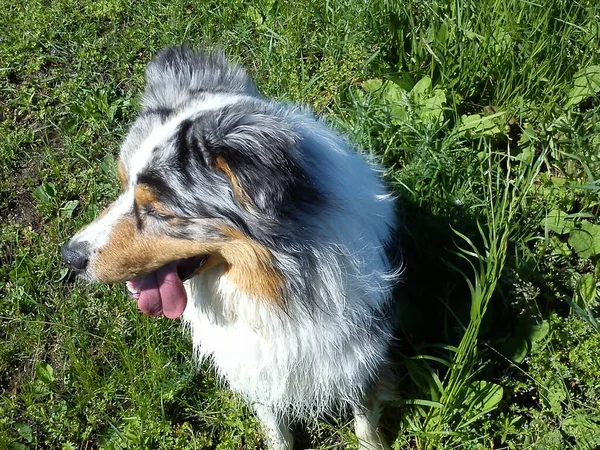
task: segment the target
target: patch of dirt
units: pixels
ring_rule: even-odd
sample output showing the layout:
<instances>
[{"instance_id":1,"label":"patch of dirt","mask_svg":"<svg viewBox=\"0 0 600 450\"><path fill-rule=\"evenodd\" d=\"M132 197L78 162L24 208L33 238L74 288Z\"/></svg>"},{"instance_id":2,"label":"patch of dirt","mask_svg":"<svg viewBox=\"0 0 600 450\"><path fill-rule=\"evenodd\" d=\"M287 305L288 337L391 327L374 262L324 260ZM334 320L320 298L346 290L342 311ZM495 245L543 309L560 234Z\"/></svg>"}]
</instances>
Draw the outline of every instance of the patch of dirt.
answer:
<instances>
[{"instance_id":1,"label":"patch of dirt","mask_svg":"<svg viewBox=\"0 0 600 450\"><path fill-rule=\"evenodd\" d=\"M4 181L0 183L0 217L3 225L15 224L23 227L30 226L34 231L39 232L42 228L42 218L38 211L36 200L32 195L33 187L40 184L40 172L39 167L40 161L33 158L22 167L4 177Z\"/></svg>"},{"instance_id":2,"label":"patch of dirt","mask_svg":"<svg viewBox=\"0 0 600 450\"><path fill-rule=\"evenodd\" d=\"M15 188L9 192L5 207L2 210L2 215L8 224L16 224L23 227L30 226L35 231L40 231L42 227L42 220L34 201L30 194L29 189L24 189L23 186L15 186Z\"/></svg>"},{"instance_id":3,"label":"patch of dirt","mask_svg":"<svg viewBox=\"0 0 600 450\"><path fill-rule=\"evenodd\" d=\"M9 83L17 85L21 83L23 81L17 76L16 72L12 71L9 71L7 77Z\"/></svg>"}]
</instances>

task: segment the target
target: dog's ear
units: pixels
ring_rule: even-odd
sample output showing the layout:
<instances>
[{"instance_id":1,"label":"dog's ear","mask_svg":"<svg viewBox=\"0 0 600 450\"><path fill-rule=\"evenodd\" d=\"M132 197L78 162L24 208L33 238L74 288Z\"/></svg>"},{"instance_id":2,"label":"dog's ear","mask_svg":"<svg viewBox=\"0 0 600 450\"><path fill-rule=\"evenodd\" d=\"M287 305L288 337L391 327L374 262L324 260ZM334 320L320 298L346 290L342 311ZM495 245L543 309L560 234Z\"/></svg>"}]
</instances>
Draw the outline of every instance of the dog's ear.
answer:
<instances>
[{"instance_id":1,"label":"dog's ear","mask_svg":"<svg viewBox=\"0 0 600 450\"><path fill-rule=\"evenodd\" d=\"M146 85L142 101L143 110L173 110L184 104L190 97L205 93L243 93L247 95L258 95L254 84L243 68L229 62L220 49L202 49L197 52L186 46L168 48L159 52L146 68Z\"/></svg>"},{"instance_id":2,"label":"dog's ear","mask_svg":"<svg viewBox=\"0 0 600 450\"><path fill-rule=\"evenodd\" d=\"M301 139L297 132L282 118L263 112L252 111L252 107L237 106L226 107L213 114L207 114L195 120L188 136L190 147L199 149L207 166L221 173L227 178L237 202L246 209L270 217L282 216L293 207L298 207L300 202L304 203L316 201L319 195L310 182L305 171L297 161Z\"/></svg>"}]
</instances>

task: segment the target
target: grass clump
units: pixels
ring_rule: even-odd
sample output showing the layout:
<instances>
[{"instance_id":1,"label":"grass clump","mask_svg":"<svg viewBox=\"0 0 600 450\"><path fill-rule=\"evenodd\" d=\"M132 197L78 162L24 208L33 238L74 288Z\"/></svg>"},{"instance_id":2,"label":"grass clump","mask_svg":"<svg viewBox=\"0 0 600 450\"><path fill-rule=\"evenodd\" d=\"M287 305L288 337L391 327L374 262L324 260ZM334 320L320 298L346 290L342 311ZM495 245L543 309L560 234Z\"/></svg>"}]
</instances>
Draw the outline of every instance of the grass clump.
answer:
<instances>
[{"instance_id":1,"label":"grass clump","mask_svg":"<svg viewBox=\"0 0 600 450\"><path fill-rule=\"evenodd\" d=\"M599 7L595 1L550 0L536 3L512 0L325 2L174 2L104 0L97 2L0 2L0 312L0 448L262 448L262 436L253 418L235 396L217 386L209 368L194 369L189 342L174 323L139 316L121 289L73 284L59 259L59 245L116 196L114 154L136 111L145 65L159 48L186 41L195 46L207 41L221 45L234 59L246 65L265 95L309 104L386 166L386 176L404 204L408 269L403 299L404 317L402 403L388 412L389 437L395 448L597 448L600 444L597 296L600 273L600 174L600 82ZM334 420L309 427L313 447L350 449L356 444L348 424Z\"/></svg>"}]
</instances>

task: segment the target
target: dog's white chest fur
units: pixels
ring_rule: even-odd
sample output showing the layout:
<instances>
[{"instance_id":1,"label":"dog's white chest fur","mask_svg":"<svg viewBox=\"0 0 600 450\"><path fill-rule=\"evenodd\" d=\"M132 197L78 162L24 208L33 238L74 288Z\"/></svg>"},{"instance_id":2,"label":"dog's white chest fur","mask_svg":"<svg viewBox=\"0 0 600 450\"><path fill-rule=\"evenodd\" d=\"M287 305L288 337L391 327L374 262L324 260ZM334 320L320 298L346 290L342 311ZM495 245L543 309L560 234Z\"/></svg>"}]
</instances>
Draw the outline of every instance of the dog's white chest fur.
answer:
<instances>
[{"instance_id":1,"label":"dog's white chest fur","mask_svg":"<svg viewBox=\"0 0 600 450\"><path fill-rule=\"evenodd\" d=\"M291 283L298 281L287 290L290 298L282 299L283 308L263 299L250 297L229 281L221 266L204 271L187 283L188 303L183 318L191 330L195 350L198 356L211 359L217 371L233 389L252 402L267 406L280 415L289 413L303 417L313 417L341 403L353 405L363 400L386 359L393 324L390 318L390 291L395 279L384 245L389 239L395 223L393 202L375 171L356 154L348 150L346 143L318 123L297 118L303 131L305 145L319 162L310 169L324 185L318 187L330 196L331 207L311 212L309 228L300 230L310 249L281 252L273 249L273 255Z\"/></svg>"},{"instance_id":2,"label":"dog's white chest fur","mask_svg":"<svg viewBox=\"0 0 600 450\"><path fill-rule=\"evenodd\" d=\"M313 317L292 317L235 291L218 267L190 281L187 287L189 299L183 318L191 330L194 348L200 358L210 358L218 374L223 377L230 387L251 402L268 406L281 414L288 413L304 417L317 415L344 401L351 403L361 398L385 357L387 342L378 331L372 334L361 328L367 324L357 324L349 310L336 312L315 311Z\"/></svg>"}]
</instances>

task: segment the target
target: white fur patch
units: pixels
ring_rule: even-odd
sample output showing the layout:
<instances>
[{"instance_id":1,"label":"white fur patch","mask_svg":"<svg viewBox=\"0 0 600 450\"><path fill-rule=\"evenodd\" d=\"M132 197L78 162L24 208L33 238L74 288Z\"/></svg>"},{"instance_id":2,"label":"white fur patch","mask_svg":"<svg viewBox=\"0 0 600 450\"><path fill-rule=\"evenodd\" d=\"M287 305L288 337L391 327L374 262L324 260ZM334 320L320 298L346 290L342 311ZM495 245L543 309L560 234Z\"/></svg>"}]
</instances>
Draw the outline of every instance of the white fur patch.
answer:
<instances>
[{"instance_id":1,"label":"white fur patch","mask_svg":"<svg viewBox=\"0 0 600 450\"><path fill-rule=\"evenodd\" d=\"M178 126L185 120L191 118L204 111L217 110L229 105L242 101L245 97L241 95L219 94L211 94L205 96L201 102L196 102L181 111L171 118L165 123L154 128L151 133L142 143L130 159L130 167L128 167L129 182L130 186L135 185L138 174L142 172L149 164L153 155L154 150L159 144L163 143L174 134Z\"/></svg>"},{"instance_id":2,"label":"white fur patch","mask_svg":"<svg viewBox=\"0 0 600 450\"><path fill-rule=\"evenodd\" d=\"M92 253L105 246L108 241L109 237L114 225L125 215L130 212L134 201L134 194L132 189L129 189L119 196L116 201L109 206L105 213L82 229L72 238L72 242L85 242L89 243Z\"/></svg>"}]
</instances>

